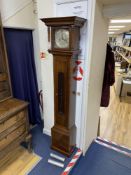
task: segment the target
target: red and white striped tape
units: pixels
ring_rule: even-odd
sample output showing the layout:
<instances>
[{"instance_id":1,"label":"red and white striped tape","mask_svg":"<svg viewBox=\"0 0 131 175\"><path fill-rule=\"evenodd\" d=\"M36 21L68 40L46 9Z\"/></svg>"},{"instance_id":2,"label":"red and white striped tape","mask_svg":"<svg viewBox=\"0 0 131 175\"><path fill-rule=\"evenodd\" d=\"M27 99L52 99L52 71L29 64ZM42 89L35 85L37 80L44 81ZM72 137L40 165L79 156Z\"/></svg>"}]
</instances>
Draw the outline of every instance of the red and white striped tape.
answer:
<instances>
[{"instance_id":1,"label":"red and white striped tape","mask_svg":"<svg viewBox=\"0 0 131 175\"><path fill-rule=\"evenodd\" d=\"M76 164L82 154L82 152L79 148L78 150L74 156L73 157L69 164L68 164L66 168L61 175L69 175L69 174L73 168Z\"/></svg>"},{"instance_id":2,"label":"red and white striped tape","mask_svg":"<svg viewBox=\"0 0 131 175\"><path fill-rule=\"evenodd\" d=\"M98 139L109 143L112 144L113 144L120 147L128 150L131 151L131 149L124 146L116 143L112 141L110 141L106 139L99 137L97 137Z\"/></svg>"},{"instance_id":3,"label":"red and white striped tape","mask_svg":"<svg viewBox=\"0 0 131 175\"><path fill-rule=\"evenodd\" d=\"M109 145L100 141L96 140L94 141L100 145L104 146L115 151L125 155L129 157L131 157L131 153L129 153L125 151L123 151L115 147Z\"/></svg>"}]
</instances>

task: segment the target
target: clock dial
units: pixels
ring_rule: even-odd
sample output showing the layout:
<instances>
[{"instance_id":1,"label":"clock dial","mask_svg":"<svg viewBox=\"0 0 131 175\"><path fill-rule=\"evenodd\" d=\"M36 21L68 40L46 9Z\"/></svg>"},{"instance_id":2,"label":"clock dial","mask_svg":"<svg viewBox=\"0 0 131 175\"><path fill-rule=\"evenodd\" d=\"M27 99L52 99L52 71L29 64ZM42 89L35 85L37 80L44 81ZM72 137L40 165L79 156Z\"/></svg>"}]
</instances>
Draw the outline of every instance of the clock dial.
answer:
<instances>
[{"instance_id":1,"label":"clock dial","mask_svg":"<svg viewBox=\"0 0 131 175\"><path fill-rule=\"evenodd\" d=\"M59 29L55 31L55 48L69 48L69 30L65 29Z\"/></svg>"}]
</instances>

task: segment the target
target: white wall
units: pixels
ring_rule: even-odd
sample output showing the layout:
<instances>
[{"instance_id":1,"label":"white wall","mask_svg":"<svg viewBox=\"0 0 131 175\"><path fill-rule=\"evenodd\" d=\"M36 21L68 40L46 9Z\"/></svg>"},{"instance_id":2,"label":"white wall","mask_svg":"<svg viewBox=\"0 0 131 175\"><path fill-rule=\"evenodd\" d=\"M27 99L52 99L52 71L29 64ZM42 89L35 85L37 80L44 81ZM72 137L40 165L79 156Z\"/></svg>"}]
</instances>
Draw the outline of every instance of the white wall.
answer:
<instances>
[{"instance_id":1,"label":"white wall","mask_svg":"<svg viewBox=\"0 0 131 175\"><path fill-rule=\"evenodd\" d=\"M16 0L10 0L12 1L8 0L0 0L0 7L2 14L3 19L5 20L7 19L16 13L20 10L21 10L26 6L28 6L26 5L32 2L32 0L20 0L22 1Z\"/></svg>"},{"instance_id":2,"label":"white wall","mask_svg":"<svg viewBox=\"0 0 131 175\"><path fill-rule=\"evenodd\" d=\"M67 3L80 1L86 1L84 0L55 0L55 2L59 4L63 3Z\"/></svg>"},{"instance_id":3,"label":"white wall","mask_svg":"<svg viewBox=\"0 0 131 175\"><path fill-rule=\"evenodd\" d=\"M22 1L16 0L1 0L0 3L0 7L2 19L3 25L5 27L13 28L28 29L33 29L34 48L35 60L36 65L37 77L39 89L41 89L41 72L40 55L39 43L38 26L38 18L36 13L34 13L36 7L32 0L20 0Z\"/></svg>"},{"instance_id":4,"label":"white wall","mask_svg":"<svg viewBox=\"0 0 131 175\"><path fill-rule=\"evenodd\" d=\"M23 28L27 28L34 29L35 27L35 18L34 20L35 14L33 13L34 9L34 6L32 1L30 0L25 1L25 0L20 1L16 0L11 1L9 0L1 0L0 3L0 7L2 18L3 25L9 27ZM23 2L23 6L22 4Z\"/></svg>"},{"instance_id":5,"label":"white wall","mask_svg":"<svg viewBox=\"0 0 131 175\"><path fill-rule=\"evenodd\" d=\"M103 8L101 4L98 0L96 0L96 5L94 0L94 4L92 7L91 23L92 23L90 27L93 26L90 32L90 36L88 36L88 41L90 45L88 48L89 50L89 59L86 63L85 65L87 68L87 80L85 80L84 91L84 92L88 92L83 95L83 110L82 110L84 118L83 125L84 130L83 131L83 135L82 133L83 138L82 142L84 146L83 149L85 153L86 151L93 140L93 139L97 137L97 133L99 117L99 113L101 96L103 78L105 61L106 51L107 36L108 30L108 22L103 16L102 12L102 8Z\"/></svg>"},{"instance_id":6,"label":"white wall","mask_svg":"<svg viewBox=\"0 0 131 175\"><path fill-rule=\"evenodd\" d=\"M47 57L43 60L41 60L41 81L43 92L43 96L44 110L43 114L44 124L44 133L48 134L49 136L51 133L51 128L54 124L54 93L53 74L53 59L52 55L47 52L48 49L47 28L44 24L40 19L40 18L51 17L54 15L53 12L54 11L53 0L39 0L37 5L38 11L38 26L40 42L40 52L46 52Z\"/></svg>"},{"instance_id":7,"label":"white wall","mask_svg":"<svg viewBox=\"0 0 131 175\"><path fill-rule=\"evenodd\" d=\"M12 28L29 29L33 29L34 48L35 60L36 65L37 77L39 89L41 89L41 73L40 56L39 42L38 27L38 18L36 13L34 13L35 8L34 4L32 0L20 0L22 1L16 0L0 0L0 9L2 18L3 26L6 27Z\"/></svg>"}]
</instances>

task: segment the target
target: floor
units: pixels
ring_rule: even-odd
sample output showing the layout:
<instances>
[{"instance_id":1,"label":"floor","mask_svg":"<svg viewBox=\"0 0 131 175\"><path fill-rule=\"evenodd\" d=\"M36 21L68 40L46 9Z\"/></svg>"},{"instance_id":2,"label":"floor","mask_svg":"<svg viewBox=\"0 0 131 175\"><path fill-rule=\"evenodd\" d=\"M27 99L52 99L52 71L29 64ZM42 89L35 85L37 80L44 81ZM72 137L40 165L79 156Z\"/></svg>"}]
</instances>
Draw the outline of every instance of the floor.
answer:
<instances>
[{"instance_id":1,"label":"floor","mask_svg":"<svg viewBox=\"0 0 131 175\"><path fill-rule=\"evenodd\" d=\"M93 142L87 152L85 156L80 159L76 166L69 175L131 175L131 157L129 157L115 151L98 144L95 142ZM119 101L119 98L116 97L115 92L113 86L111 89L111 100L110 104L108 108L102 108L101 111L101 137L103 137L110 140L126 146L131 148L131 136L130 138L131 130L131 104L125 103ZM63 172L64 168L60 168L55 166L48 163L48 159L50 156L50 152L55 152L50 149L51 142L51 138L49 136L45 135L42 133L42 129L37 126L32 129L33 141L33 148L35 153L42 157L41 161L34 168L29 174L30 175L59 175ZM66 167L69 162L70 162L71 158L66 158L65 167ZM131 150L130 153L131 155Z\"/></svg>"},{"instance_id":2,"label":"floor","mask_svg":"<svg viewBox=\"0 0 131 175\"><path fill-rule=\"evenodd\" d=\"M74 169L72 170L71 175L130 175L131 173L131 157L129 157L115 151L93 142L87 152L85 157L81 157L81 158ZM120 102L119 98L115 95L114 87L112 87L111 90L111 99L110 104L108 108L101 108L101 130L100 132L102 137L126 146L131 148L131 136L130 138L131 130L131 104L126 103L124 102ZM39 128L37 127L32 130L33 138L33 143L34 151L43 158L40 162L33 170L29 175L60 175L63 170L47 163L47 161L49 157L49 153L52 152L50 148L51 140L49 136L43 135ZM66 166L70 160L68 158L66 161ZM130 153L131 155L131 150Z\"/></svg>"},{"instance_id":3,"label":"floor","mask_svg":"<svg viewBox=\"0 0 131 175\"><path fill-rule=\"evenodd\" d=\"M59 175L63 172L64 168L60 168L55 166L48 163L48 158L50 158L50 153L56 153L56 152L51 150L50 148L51 142L51 138L49 136L45 135L42 133L42 129L39 128L41 127L36 127L32 129L33 141L33 148L35 153L39 155L39 156L43 158L42 159L39 163L29 174L30 175ZM72 157L70 158L66 158L65 164L65 168L67 165L70 161ZM57 155L61 155L59 154L57 153ZM61 156L63 156L62 154Z\"/></svg>"},{"instance_id":4,"label":"floor","mask_svg":"<svg viewBox=\"0 0 131 175\"><path fill-rule=\"evenodd\" d=\"M28 151L28 150L21 146L18 147L10 153L10 159L7 159L6 155L3 159L0 159L0 175L24 175L28 172L29 172L30 169L38 164L41 159L42 158L35 154L30 154Z\"/></svg>"},{"instance_id":5,"label":"floor","mask_svg":"<svg viewBox=\"0 0 131 175\"><path fill-rule=\"evenodd\" d=\"M74 169L72 171L70 175L131 175L131 158L115 151L107 148L94 142L93 142L87 152L85 157L81 157L81 158ZM116 97L115 92L113 86L111 89L111 100L110 104L108 108L101 108L101 137L111 140L128 147L131 147L131 136L130 138L131 130L131 104L126 103L118 101L120 99ZM51 165L47 162L51 152L55 152L50 149L51 142L51 138L47 135L43 135L42 130L41 128L37 126L31 130L33 137L33 144L34 152L39 155L42 159L38 164L29 174L30 175L60 175L63 171L64 169ZM72 159L66 158L65 167L69 162Z\"/></svg>"},{"instance_id":6,"label":"floor","mask_svg":"<svg viewBox=\"0 0 131 175\"><path fill-rule=\"evenodd\" d=\"M77 164L73 170L72 169L71 175L131 175L131 157L126 156L111 149L105 147L94 142L93 142L86 154L85 157L81 157L78 164Z\"/></svg>"},{"instance_id":7,"label":"floor","mask_svg":"<svg viewBox=\"0 0 131 175\"><path fill-rule=\"evenodd\" d=\"M77 165L73 170L71 175L122 175L126 175L131 174L131 158L129 157L124 156L116 152L109 149L105 148L100 145L93 143L92 145L87 152L85 157L82 157L78 164ZM100 113L101 119L100 136L107 139L126 146L131 148L131 104L126 103L124 102L120 102L119 97L116 97L116 96L114 88L113 86L111 89L111 99L110 104L108 108L101 108ZM119 148L119 146L113 145L114 146L118 148ZM124 151L125 151L124 148L120 148Z\"/></svg>"},{"instance_id":8,"label":"floor","mask_svg":"<svg viewBox=\"0 0 131 175\"><path fill-rule=\"evenodd\" d=\"M111 93L110 104L108 108L101 108L100 111L100 115L101 119L100 124L101 122L100 129L100 136L109 140L125 146L131 148L131 104L124 102L126 101L120 102L119 96L116 96L114 86L112 86L111 89Z\"/></svg>"}]
</instances>

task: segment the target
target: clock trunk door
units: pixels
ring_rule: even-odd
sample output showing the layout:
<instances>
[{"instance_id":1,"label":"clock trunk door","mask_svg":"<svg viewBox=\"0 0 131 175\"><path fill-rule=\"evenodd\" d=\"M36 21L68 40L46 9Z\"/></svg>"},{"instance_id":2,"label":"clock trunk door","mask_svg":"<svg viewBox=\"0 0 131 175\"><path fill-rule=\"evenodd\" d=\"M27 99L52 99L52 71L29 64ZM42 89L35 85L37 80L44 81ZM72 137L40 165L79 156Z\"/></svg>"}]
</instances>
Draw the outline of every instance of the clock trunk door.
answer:
<instances>
[{"instance_id":1,"label":"clock trunk door","mask_svg":"<svg viewBox=\"0 0 131 175\"><path fill-rule=\"evenodd\" d=\"M55 88L54 93L55 111L55 124L60 125L67 128L68 126L68 114L69 96L69 74L70 66L69 59L65 56L54 56L54 76Z\"/></svg>"}]
</instances>

